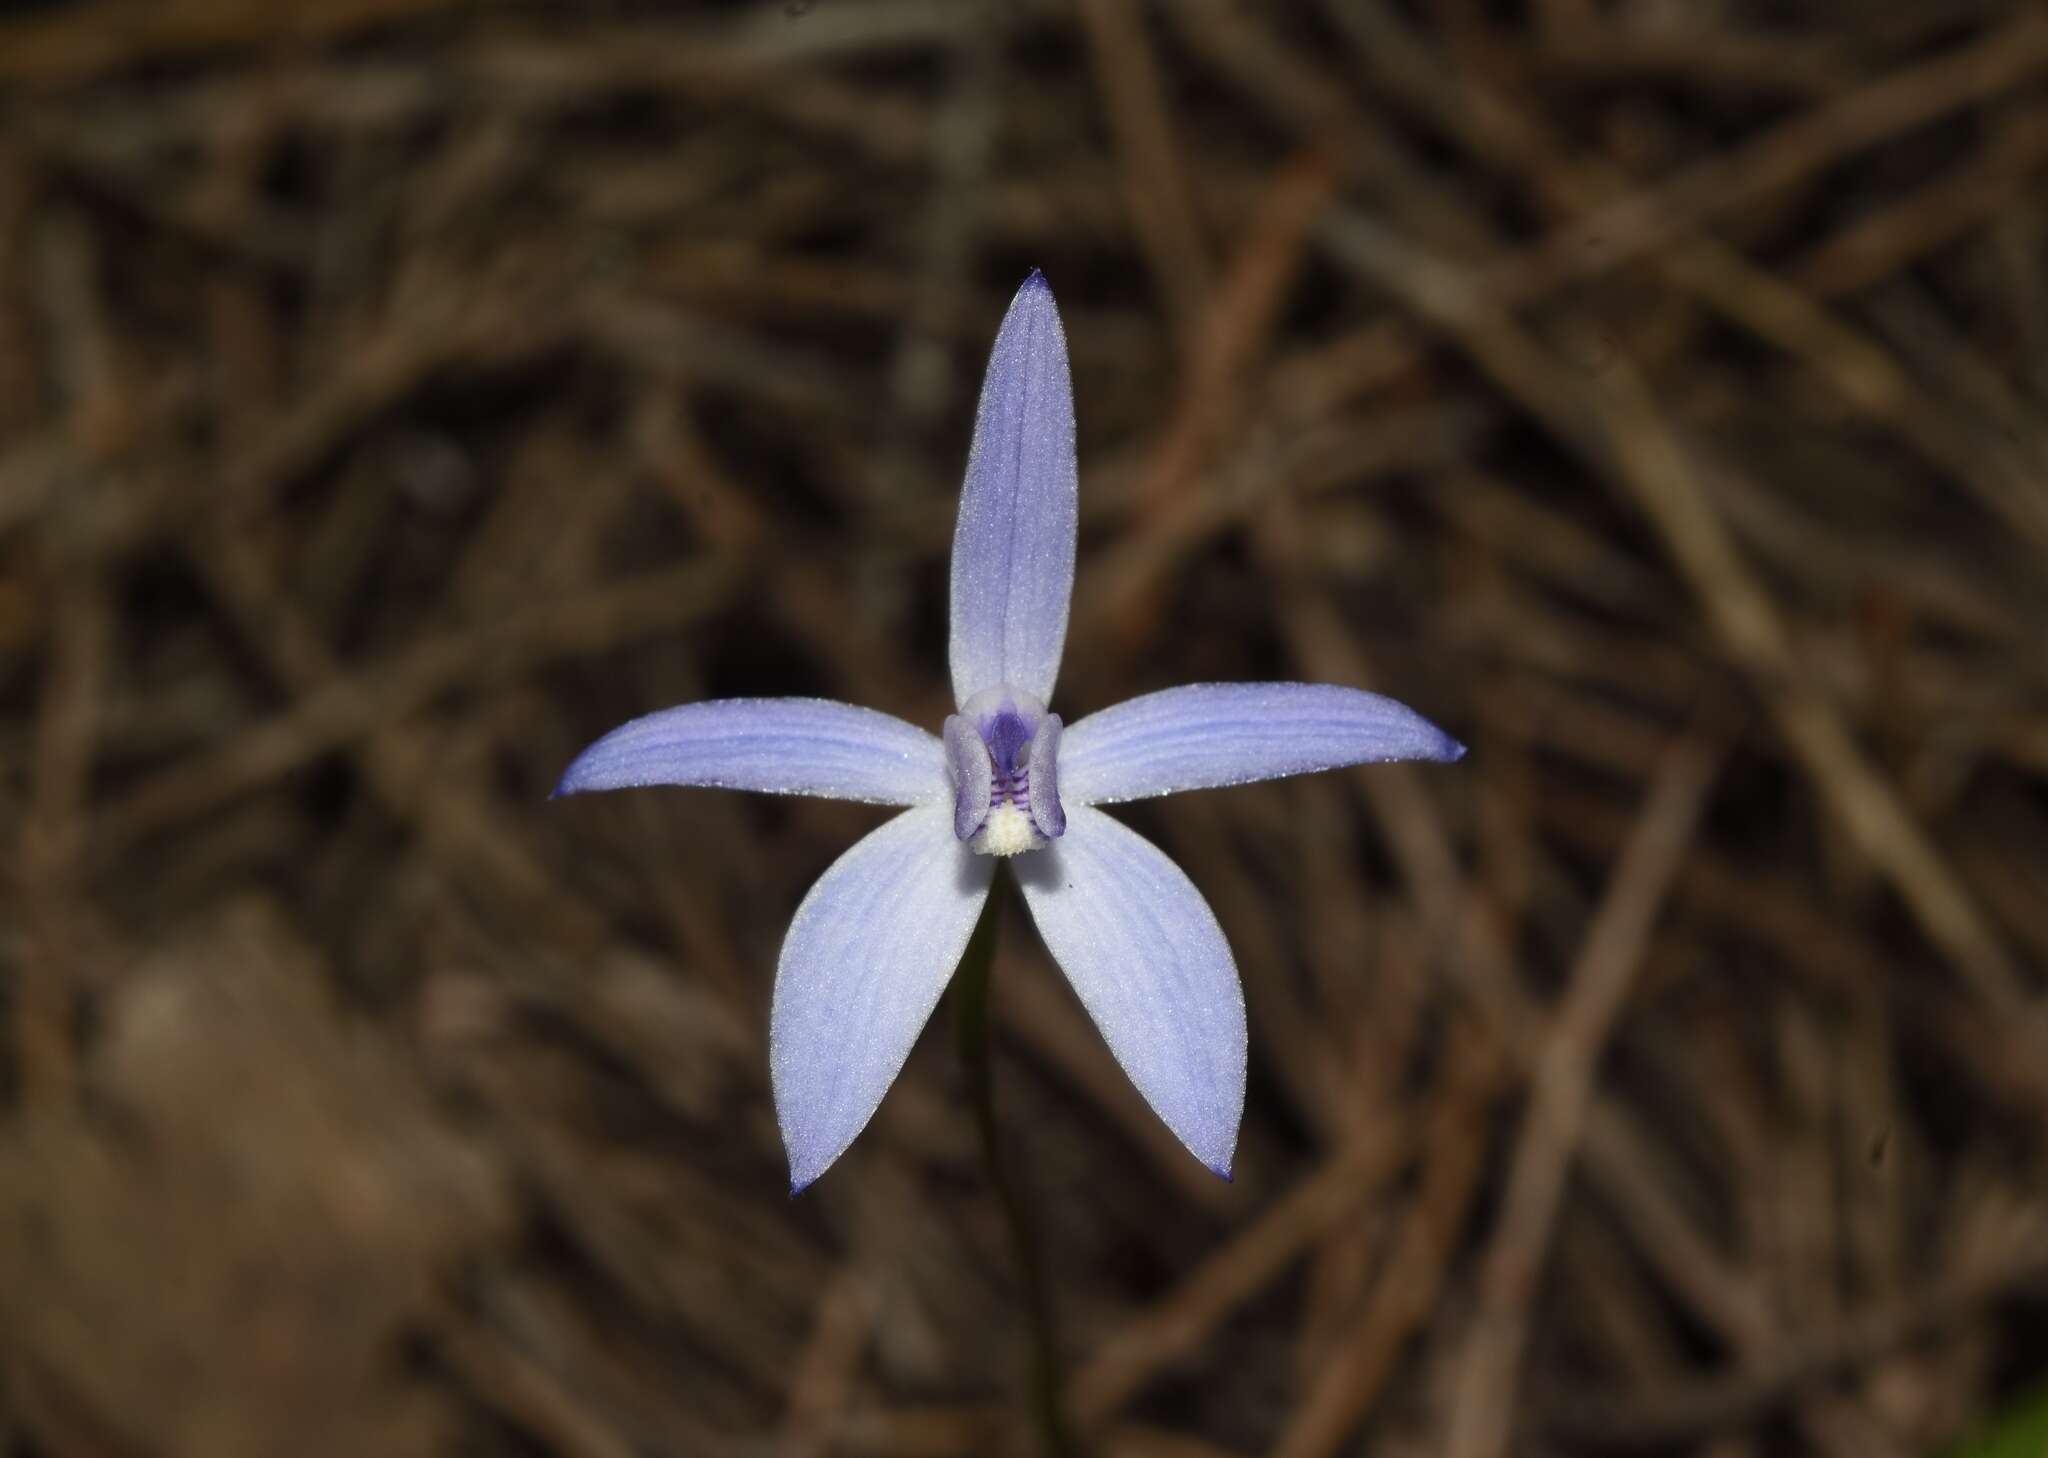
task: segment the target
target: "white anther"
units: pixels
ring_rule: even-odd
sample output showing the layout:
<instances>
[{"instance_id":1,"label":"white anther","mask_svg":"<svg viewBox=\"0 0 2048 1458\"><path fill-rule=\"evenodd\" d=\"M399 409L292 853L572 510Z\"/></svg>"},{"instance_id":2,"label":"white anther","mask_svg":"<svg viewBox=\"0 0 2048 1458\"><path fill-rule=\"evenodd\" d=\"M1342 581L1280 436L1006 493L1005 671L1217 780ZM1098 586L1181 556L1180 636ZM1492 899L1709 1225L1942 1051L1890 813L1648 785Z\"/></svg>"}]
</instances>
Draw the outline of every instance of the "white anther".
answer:
<instances>
[{"instance_id":1,"label":"white anther","mask_svg":"<svg viewBox=\"0 0 2048 1458\"><path fill-rule=\"evenodd\" d=\"M990 810L987 820L976 834L966 844L975 852L1001 857L1008 857L1039 848L1047 843L1046 838L1040 834L1027 811L1012 804L1005 803Z\"/></svg>"}]
</instances>

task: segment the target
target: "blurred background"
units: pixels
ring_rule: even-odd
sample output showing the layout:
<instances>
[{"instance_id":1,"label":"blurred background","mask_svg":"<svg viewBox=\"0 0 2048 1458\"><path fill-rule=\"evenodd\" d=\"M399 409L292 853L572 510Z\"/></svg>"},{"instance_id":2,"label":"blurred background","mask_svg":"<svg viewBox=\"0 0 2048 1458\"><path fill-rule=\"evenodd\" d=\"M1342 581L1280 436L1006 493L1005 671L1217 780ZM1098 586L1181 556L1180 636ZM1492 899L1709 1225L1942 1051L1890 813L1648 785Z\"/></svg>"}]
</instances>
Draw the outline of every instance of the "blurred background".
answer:
<instances>
[{"instance_id":1,"label":"blurred background","mask_svg":"<svg viewBox=\"0 0 2048 1458\"><path fill-rule=\"evenodd\" d=\"M0 16L0 1447L5 1458L1028 1453L1021 1290L943 1024L930 1029L870 1130L815 1189L787 1198L763 1036L777 945L800 895L882 811L691 790L545 799L573 752L628 716L712 695L829 694L936 726L946 711L945 560L981 364L1009 293L1037 265L1062 303L1079 402L1084 521L1062 714L1188 679L1311 678L1391 692L1472 745L1462 765L1368 769L1129 807L1211 898L1241 963L1254 1048L1235 1183L1214 1181L1141 1106L1019 913L1008 918L996 980L998 1110L1043 1224L1073 1419L1088 1452L1150 1458L1371 1455L2036 1455L2048 1438L2048 14L2019 0L767 0L688 6L613 0L48 0Z\"/></svg>"}]
</instances>

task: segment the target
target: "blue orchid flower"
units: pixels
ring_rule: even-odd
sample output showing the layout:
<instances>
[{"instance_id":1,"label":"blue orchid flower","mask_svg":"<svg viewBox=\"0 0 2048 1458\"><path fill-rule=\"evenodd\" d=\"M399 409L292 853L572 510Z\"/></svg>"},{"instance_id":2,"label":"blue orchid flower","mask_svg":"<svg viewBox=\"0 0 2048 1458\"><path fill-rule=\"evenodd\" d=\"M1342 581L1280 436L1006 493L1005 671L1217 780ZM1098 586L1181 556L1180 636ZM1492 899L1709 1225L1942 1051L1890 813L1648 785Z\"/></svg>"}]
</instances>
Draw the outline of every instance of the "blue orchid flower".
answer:
<instances>
[{"instance_id":1,"label":"blue orchid flower","mask_svg":"<svg viewBox=\"0 0 2048 1458\"><path fill-rule=\"evenodd\" d=\"M1065 639L1075 559L1077 486L1073 401L1063 331L1049 286L1035 270L1017 292L997 334L982 390L953 544L949 660L957 710L937 735L872 709L805 697L691 703L633 720L593 743L567 768L556 794L655 785L708 786L909 806L835 861L798 906L780 953L770 1023L771 1082L794 1192L828 1169L871 1119L960 961L1002 859L1008 858L1038 931L1132 1082L1181 1143L1227 1179L1240 1122L1246 1075L1246 1016L1235 962L1212 910L1165 853L1097 808L1106 804L1373 762L1458 759L1464 748L1414 711L1386 697L1331 684L1195 684L1141 696L1067 724L1049 710Z\"/></svg>"}]
</instances>

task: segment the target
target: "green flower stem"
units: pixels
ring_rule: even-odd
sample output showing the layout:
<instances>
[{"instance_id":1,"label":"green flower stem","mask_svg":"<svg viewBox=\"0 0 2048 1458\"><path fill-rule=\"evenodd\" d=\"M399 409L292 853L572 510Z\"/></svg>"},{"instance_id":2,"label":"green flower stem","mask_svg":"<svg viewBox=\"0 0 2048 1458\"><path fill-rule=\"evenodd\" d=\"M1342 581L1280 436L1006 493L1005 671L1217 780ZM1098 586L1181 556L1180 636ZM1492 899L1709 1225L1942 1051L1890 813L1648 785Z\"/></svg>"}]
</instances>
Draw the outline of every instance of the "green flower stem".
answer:
<instances>
[{"instance_id":1,"label":"green flower stem","mask_svg":"<svg viewBox=\"0 0 2048 1458\"><path fill-rule=\"evenodd\" d=\"M989 1177L1008 1225L1024 1290L1032 1338L1030 1385L1033 1416L1048 1458L1076 1458L1080 1450L1066 1419L1050 1285L1035 1219L1025 1196L1017 1155L1003 1156L994 1107L990 1030L990 985L1003 885L992 888L952 983L953 1007L959 1049Z\"/></svg>"}]
</instances>

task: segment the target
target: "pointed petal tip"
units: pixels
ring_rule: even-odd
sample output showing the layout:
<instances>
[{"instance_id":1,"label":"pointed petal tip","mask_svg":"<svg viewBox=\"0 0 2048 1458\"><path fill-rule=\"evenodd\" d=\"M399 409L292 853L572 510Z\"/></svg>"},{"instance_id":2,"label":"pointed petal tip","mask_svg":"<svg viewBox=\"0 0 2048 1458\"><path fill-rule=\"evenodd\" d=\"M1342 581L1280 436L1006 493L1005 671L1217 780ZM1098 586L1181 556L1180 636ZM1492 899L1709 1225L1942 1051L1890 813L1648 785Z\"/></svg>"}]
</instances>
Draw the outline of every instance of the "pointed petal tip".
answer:
<instances>
[{"instance_id":1,"label":"pointed petal tip","mask_svg":"<svg viewBox=\"0 0 2048 1458\"><path fill-rule=\"evenodd\" d=\"M1442 735L1442 743L1437 758L1443 763L1457 762L1466 756L1469 747L1449 735Z\"/></svg>"},{"instance_id":2,"label":"pointed petal tip","mask_svg":"<svg viewBox=\"0 0 2048 1458\"><path fill-rule=\"evenodd\" d=\"M816 1175L801 1180L793 1176L790 1181L788 1197L793 1200L799 1196L815 1182Z\"/></svg>"},{"instance_id":3,"label":"pointed petal tip","mask_svg":"<svg viewBox=\"0 0 2048 1458\"><path fill-rule=\"evenodd\" d=\"M1224 1162L1211 1164L1207 1166L1217 1177L1227 1184L1234 1183L1234 1176L1230 1162Z\"/></svg>"},{"instance_id":4,"label":"pointed petal tip","mask_svg":"<svg viewBox=\"0 0 2048 1458\"><path fill-rule=\"evenodd\" d=\"M581 773L589 756L589 746L584 751L580 752L565 766L547 797L550 801L561 799L580 792L583 788Z\"/></svg>"},{"instance_id":5,"label":"pointed petal tip","mask_svg":"<svg viewBox=\"0 0 2048 1458\"><path fill-rule=\"evenodd\" d=\"M1008 318L1051 316L1058 328L1058 304L1049 282L1042 271L1034 267L1016 289L1006 313Z\"/></svg>"}]
</instances>

